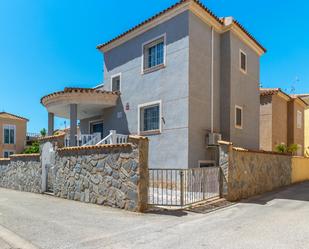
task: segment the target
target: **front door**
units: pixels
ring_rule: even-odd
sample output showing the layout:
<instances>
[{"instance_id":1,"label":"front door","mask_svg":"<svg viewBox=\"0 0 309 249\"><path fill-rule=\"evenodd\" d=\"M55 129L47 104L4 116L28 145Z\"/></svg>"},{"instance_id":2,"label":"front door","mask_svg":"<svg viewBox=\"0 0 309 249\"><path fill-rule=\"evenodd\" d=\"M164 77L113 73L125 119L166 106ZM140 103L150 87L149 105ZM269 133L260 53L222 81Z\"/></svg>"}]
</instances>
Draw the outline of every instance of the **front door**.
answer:
<instances>
[{"instance_id":1,"label":"front door","mask_svg":"<svg viewBox=\"0 0 309 249\"><path fill-rule=\"evenodd\" d=\"M91 128L91 133L100 133L101 135L101 140L103 137L103 122L101 121L97 122L95 122L91 123L90 130Z\"/></svg>"}]
</instances>

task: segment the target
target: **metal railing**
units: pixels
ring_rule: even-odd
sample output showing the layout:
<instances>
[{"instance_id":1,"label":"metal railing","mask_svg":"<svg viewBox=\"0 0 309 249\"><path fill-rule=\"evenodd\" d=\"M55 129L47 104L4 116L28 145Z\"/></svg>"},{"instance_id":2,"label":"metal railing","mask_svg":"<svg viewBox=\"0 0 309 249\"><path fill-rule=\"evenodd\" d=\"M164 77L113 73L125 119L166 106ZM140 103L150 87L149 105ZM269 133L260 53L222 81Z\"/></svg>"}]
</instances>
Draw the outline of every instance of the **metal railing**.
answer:
<instances>
[{"instance_id":1,"label":"metal railing","mask_svg":"<svg viewBox=\"0 0 309 249\"><path fill-rule=\"evenodd\" d=\"M111 130L108 136L107 136L96 144L96 145L105 144L118 144L127 143L128 136L127 135L117 134L115 130Z\"/></svg>"},{"instance_id":2,"label":"metal railing","mask_svg":"<svg viewBox=\"0 0 309 249\"><path fill-rule=\"evenodd\" d=\"M179 206L181 207L196 203L201 201L220 196L220 171L219 167L208 167L204 168L180 169L149 169L149 181L148 202L150 205L163 206Z\"/></svg>"}]
</instances>

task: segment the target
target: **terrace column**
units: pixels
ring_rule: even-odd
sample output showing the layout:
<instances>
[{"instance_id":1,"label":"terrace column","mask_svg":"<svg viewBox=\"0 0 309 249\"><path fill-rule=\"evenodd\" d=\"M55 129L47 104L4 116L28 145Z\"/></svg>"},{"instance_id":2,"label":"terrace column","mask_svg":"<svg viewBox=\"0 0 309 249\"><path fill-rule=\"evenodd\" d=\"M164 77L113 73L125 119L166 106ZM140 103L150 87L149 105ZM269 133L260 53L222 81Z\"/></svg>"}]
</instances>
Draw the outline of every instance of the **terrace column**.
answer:
<instances>
[{"instance_id":1,"label":"terrace column","mask_svg":"<svg viewBox=\"0 0 309 249\"><path fill-rule=\"evenodd\" d=\"M77 104L70 104L70 138L69 145L71 146L75 146L77 145L77 141L76 137L77 133Z\"/></svg>"},{"instance_id":2,"label":"terrace column","mask_svg":"<svg viewBox=\"0 0 309 249\"><path fill-rule=\"evenodd\" d=\"M52 136L54 131L54 113L50 113L49 111L48 116L48 136Z\"/></svg>"}]
</instances>

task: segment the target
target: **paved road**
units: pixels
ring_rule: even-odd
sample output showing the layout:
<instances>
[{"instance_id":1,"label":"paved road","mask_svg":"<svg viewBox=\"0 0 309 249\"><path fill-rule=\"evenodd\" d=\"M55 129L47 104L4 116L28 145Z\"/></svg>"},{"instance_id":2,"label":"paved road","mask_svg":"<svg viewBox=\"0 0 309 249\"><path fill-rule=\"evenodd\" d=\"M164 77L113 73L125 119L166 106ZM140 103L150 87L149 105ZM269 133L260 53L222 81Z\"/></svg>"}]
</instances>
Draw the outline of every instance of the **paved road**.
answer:
<instances>
[{"instance_id":1,"label":"paved road","mask_svg":"<svg viewBox=\"0 0 309 249\"><path fill-rule=\"evenodd\" d=\"M247 248L251 249L262 248L284 249L289 248L301 249L309 248L309 183L304 183L283 190L279 192L269 194L213 212L205 214L191 212L187 213L183 212L170 214L137 214L110 208L60 199L49 196L0 189L0 248L10 245L14 248L48 248L52 249L69 248L163 248L209 248L213 249L232 248L238 249Z\"/></svg>"}]
</instances>

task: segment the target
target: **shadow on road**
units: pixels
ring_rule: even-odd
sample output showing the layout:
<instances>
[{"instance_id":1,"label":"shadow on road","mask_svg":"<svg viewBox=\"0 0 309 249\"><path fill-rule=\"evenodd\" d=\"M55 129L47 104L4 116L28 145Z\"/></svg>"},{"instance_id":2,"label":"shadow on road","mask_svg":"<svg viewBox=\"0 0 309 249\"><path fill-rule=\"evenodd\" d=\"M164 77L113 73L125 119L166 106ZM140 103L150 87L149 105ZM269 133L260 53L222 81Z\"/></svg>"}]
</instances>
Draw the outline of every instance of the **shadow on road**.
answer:
<instances>
[{"instance_id":1,"label":"shadow on road","mask_svg":"<svg viewBox=\"0 0 309 249\"><path fill-rule=\"evenodd\" d=\"M309 201L309 182L305 182L297 184L281 188L271 192L260 195L244 200L241 201L241 203L252 203L257 204L264 205L271 201L275 199L285 199L290 200L305 201Z\"/></svg>"}]
</instances>

